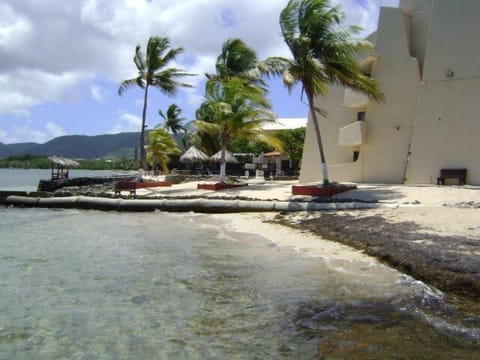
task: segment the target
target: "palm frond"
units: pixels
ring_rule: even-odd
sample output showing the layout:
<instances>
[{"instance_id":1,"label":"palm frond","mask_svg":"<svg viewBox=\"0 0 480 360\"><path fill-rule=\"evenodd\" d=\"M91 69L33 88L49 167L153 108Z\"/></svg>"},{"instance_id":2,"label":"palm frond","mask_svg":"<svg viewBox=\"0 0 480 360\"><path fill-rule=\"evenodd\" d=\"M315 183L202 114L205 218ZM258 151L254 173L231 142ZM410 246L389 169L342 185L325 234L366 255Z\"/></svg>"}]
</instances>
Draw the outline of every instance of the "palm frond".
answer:
<instances>
[{"instance_id":1,"label":"palm frond","mask_svg":"<svg viewBox=\"0 0 480 360\"><path fill-rule=\"evenodd\" d=\"M144 56L141 50L141 49L140 45L137 45L135 50L135 54L133 60L136 66L138 71L141 73L145 72L146 65L145 64L144 60Z\"/></svg>"},{"instance_id":2,"label":"palm frond","mask_svg":"<svg viewBox=\"0 0 480 360\"><path fill-rule=\"evenodd\" d=\"M201 133L204 132L204 133L213 134L218 134L220 128L219 124L214 123L202 120L196 120L195 122L195 126L197 130Z\"/></svg>"},{"instance_id":3,"label":"palm frond","mask_svg":"<svg viewBox=\"0 0 480 360\"><path fill-rule=\"evenodd\" d=\"M141 78L137 77L137 78L128 79L123 81L120 86L118 90L118 94L121 95L129 88L137 86L143 89L144 88L144 84Z\"/></svg>"},{"instance_id":4,"label":"palm frond","mask_svg":"<svg viewBox=\"0 0 480 360\"><path fill-rule=\"evenodd\" d=\"M289 48L292 49L291 45L293 41L297 36L298 32L298 14L301 6L302 0L290 0L287 5L282 11L280 15L280 26L281 30L284 40Z\"/></svg>"},{"instance_id":5,"label":"palm frond","mask_svg":"<svg viewBox=\"0 0 480 360\"><path fill-rule=\"evenodd\" d=\"M257 64L257 68L261 74L270 77L270 75L277 76L281 76L286 69L290 68L293 64L293 60L288 58L280 57L270 57L262 61Z\"/></svg>"},{"instance_id":6,"label":"palm frond","mask_svg":"<svg viewBox=\"0 0 480 360\"><path fill-rule=\"evenodd\" d=\"M245 44L240 38L227 39L223 44L221 52L216 61L217 74L224 77L238 76L240 77L248 72L255 67L258 60L255 51Z\"/></svg>"}]
</instances>

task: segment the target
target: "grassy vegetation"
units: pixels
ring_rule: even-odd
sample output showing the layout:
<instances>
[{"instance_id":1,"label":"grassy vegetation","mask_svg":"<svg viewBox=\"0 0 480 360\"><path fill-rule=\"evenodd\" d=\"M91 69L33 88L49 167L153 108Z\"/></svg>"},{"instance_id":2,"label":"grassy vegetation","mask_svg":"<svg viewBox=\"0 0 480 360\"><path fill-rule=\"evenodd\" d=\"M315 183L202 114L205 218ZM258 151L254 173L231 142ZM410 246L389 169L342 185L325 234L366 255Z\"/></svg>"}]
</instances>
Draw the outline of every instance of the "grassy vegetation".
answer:
<instances>
[{"instance_id":1,"label":"grassy vegetation","mask_svg":"<svg viewBox=\"0 0 480 360\"><path fill-rule=\"evenodd\" d=\"M11 156L0 160L0 168L34 169L47 169L51 168L51 162L47 156L31 155L24 155L20 156ZM80 164L80 169L95 170L133 170L138 168L136 161L134 159L122 158L124 159L112 160L97 159L95 160L77 160Z\"/></svg>"}]
</instances>

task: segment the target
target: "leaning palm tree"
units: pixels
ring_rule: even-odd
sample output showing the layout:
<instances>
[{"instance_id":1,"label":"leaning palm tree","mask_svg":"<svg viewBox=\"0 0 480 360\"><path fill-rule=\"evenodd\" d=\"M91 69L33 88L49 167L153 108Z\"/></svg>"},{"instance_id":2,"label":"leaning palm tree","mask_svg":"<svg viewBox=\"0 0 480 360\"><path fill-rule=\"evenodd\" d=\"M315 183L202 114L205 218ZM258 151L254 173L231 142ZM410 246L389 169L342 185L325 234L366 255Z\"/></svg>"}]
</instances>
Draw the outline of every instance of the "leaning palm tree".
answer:
<instances>
[{"instance_id":1,"label":"leaning palm tree","mask_svg":"<svg viewBox=\"0 0 480 360\"><path fill-rule=\"evenodd\" d=\"M269 111L271 106L265 96L265 91L261 88L253 84L245 82L242 78L232 77L227 80L208 83L205 99L197 113L200 118L196 122L197 129L201 132L207 133L215 136L220 144L221 155L220 164L220 181L225 181L226 177L226 155L227 148L232 139L245 137L253 141L255 140L264 141L280 148L281 144L278 140L266 136L263 130L262 125L266 122L275 122L275 115Z\"/></svg>"},{"instance_id":2,"label":"leaning palm tree","mask_svg":"<svg viewBox=\"0 0 480 360\"><path fill-rule=\"evenodd\" d=\"M148 132L148 136L149 144L145 146L147 151L146 158L148 163L155 169L155 174L157 171L157 166L161 166L163 173L168 173L168 161L170 155L177 155L182 154L176 143L174 139L169 135L165 129L161 128L157 128Z\"/></svg>"},{"instance_id":3,"label":"leaning palm tree","mask_svg":"<svg viewBox=\"0 0 480 360\"><path fill-rule=\"evenodd\" d=\"M166 68L169 62L173 61L183 50L183 48L171 48L168 38L158 37L149 37L146 53L144 55L139 44L136 48L133 60L138 71L138 75L133 78L125 80L121 83L118 92L121 96L125 90L137 86L144 90L144 102L142 114L142 121L140 135L140 156L139 163L141 168L143 168L145 153L144 142L145 144L145 131L147 104L149 87L152 86L158 89L163 93L167 95L175 95L179 87L191 87L191 85L186 83L181 82L177 79L192 75L183 70L172 67Z\"/></svg>"},{"instance_id":4,"label":"leaning palm tree","mask_svg":"<svg viewBox=\"0 0 480 360\"><path fill-rule=\"evenodd\" d=\"M339 6L330 6L329 0L290 0L280 14L280 25L283 37L292 54L292 58L270 57L258 66L263 73L283 76L283 83L291 90L295 84L301 83L302 91L306 96L316 136L321 162L323 181L324 185L329 184L328 174L321 136L317 117L317 113L324 116L325 112L314 106L314 98L319 95L323 96L327 94L329 85L339 84L365 94L376 101L383 101L383 96L379 91L375 80L362 73L356 57L372 48L371 44L362 40L355 40L352 36L359 32L360 28L353 26L345 27L341 26L344 16Z\"/></svg>"},{"instance_id":5,"label":"leaning palm tree","mask_svg":"<svg viewBox=\"0 0 480 360\"><path fill-rule=\"evenodd\" d=\"M180 131L185 132L186 130L185 126L181 123L187 119L180 117L182 110L175 104L171 104L168 108L165 115L161 110L158 111L159 115L163 118L164 122L164 128L168 131L175 135L177 135Z\"/></svg>"}]
</instances>

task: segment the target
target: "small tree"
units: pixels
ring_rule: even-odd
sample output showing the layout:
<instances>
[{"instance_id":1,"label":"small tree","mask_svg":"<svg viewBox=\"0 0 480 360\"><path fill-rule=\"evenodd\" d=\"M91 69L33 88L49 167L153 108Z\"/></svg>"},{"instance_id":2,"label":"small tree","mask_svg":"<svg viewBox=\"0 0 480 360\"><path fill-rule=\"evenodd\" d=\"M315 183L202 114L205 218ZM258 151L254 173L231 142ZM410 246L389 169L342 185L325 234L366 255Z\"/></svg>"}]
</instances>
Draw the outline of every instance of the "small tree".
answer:
<instances>
[{"instance_id":1,"label":"small tree","mask_svg":"<svg viewBox=\"0 0 480 360\"><path fill-rule=\"evenodd\" d=\"M284 145L284 152L293 162L298 163L302 157L305 138L305 134L306 128L302 127L300 128L276 131L275 135Z\"/></svg>"},{"instance_id":2,"label":"small tree","mask_svg":"<svg viewBox=\"0 0 480 360\"><path fill-rule=\"evenodd\" d=\"M148 163L153 167L156 173L157 166L160 166L164 174L169 172L168 166L169 156L172 155L177 155L181 154L174 139L170 136L164 128L159 127L155 129L148 132L149 144L145 146L147 151L146 158Z\"/></svg>"}]
</instances>

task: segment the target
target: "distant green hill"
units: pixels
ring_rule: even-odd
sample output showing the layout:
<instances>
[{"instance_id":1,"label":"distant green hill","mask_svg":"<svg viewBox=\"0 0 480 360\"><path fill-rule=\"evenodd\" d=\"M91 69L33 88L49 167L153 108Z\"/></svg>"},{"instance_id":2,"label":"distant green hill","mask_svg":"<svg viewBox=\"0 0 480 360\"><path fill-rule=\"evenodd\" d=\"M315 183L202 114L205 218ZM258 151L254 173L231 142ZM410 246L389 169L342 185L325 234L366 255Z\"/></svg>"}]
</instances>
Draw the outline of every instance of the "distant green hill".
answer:
<instances>
[{"instance_id":1,"label":"distant green hill","mask_svg":"<svg viewBox=\"0 0 480 360\"><path fill-rule=\"evenodd\" d=\"M24 155L28 154L35 155L55 155L69 158L82 159L113 158L133 158L135 155L135 149L138 145L139 133L121 133L119 134L90 136L78 135L61 136L53 139L43 144L33 143L0 144L0 158L17 155Z\"/></svg>"},{"instance_id":2,"label":"distant green hill","mask_svg":"<svg viewBox=\"0 0 480 360\"><path fill-rule=\"evenodd\" d=\"M29 153L30 150L42 144L35 143L33 142L29 142L27 143L18 143L5 145L5 144L0 143L0 158L19 154L25 154Z\"/></svg>"}]
</instances>

